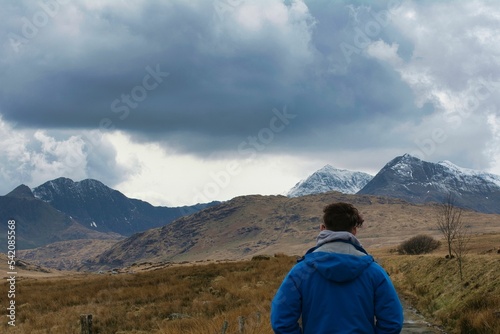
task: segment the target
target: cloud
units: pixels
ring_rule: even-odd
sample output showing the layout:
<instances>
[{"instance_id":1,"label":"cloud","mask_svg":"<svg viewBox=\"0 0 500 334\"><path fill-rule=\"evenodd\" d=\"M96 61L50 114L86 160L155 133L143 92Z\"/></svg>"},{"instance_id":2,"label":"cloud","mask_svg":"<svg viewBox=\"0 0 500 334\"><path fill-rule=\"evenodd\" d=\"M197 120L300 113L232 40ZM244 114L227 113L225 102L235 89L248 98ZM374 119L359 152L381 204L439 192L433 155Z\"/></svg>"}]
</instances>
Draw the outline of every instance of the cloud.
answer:
<instances>
[{"instance_id":1,"label":"cloud","mask_svg":"<svg viewBox=\"0 0 500 334\"><path fill-rule=\"evenodd\" d=\"M247 136L257 132L270 121L271 109L286 106L300 118L283 136L290 143L273 146L277 150L309 150L319 145L308 142L312 131L350 134L354 123L362 125L384 122L391 113L402 116L400 112L411 97L396 77L375 61L353 61L344 76L328 75L329 59L343 55L338 47L342 38L349 36L352 22L346 21L340 25L334 19L348 13L349 9L343 3L327 8L333 22L314 18L322 9L309 2L293 1L287 4L275 1L244 1L220 14L211 2L139 2L126 6L110 1L98 6L80 2L61 4L53 18L14 53L4 44L10 65L4 74L9 84L0 97L0 101L5 119L17 121L28 127L45 127L95 129L108 126L134 133L138 140L164 142L182 151L204 154L208 151L231 151ZM6 22L6 31L22 32L25 20ZM380 84L402 92L389 99ZM350 137L341 145L360 145L363 138ZM25 17L40 10L32 4ZM342 138L334 135L332 139L340 144ZM360 76L367 77L367 81L359 81Z\"/></svg>"},{"instance_id":2,"label":"cloud","mask_svg":"<svg viewBox=\"0 0 500 334\"><path fill-rule=\"evenodd\" d=\"M406 2L399 7L393 19L394 25L413 46L413 54L408 60L402 61L396 56L394 47L381 42L371 45L369 55L389 65L400 74L401 78L414 92L416 106L430 104L434 107L435 113L422 118L420 127L415 129L414 143L427 142L427 148L418 147L422 158L427 159L437 156L476 168L483 168L489 164L491 157L478 148L494 140L488 119L491 112L497 113L500 100L497 93L500 88L500 72L497 59L492 55L500 52L498 36L498 22L500 11L490 2L460 2L452 6L448 3L428 3ZM441 140L436 140L434 133L442 132Z\"/></svg>"},{"instance_id":3,"label":"cloud","mask_svg":"<svg viewBox=\"0 0 500 334\"><path fill-rule=\"evenodd\" d=\"M114 139L122 133L133 143L145 148L157 147L165 154L183 159L187 156L217 165L220 161L245 160L251 156L260 161L276 156L296 156L348 168L358 166L372 172L396 155L411 152L428 161L449 160L464 167L483 169L491 168L499 158L488 155L498 139L491 118L498 114L500 100L499 31L500 10L490 1L448 2L414 1L369 1L290 0L136 1L132 2L47 0L39 3L26 0L8 4L0 14L0 70L0 113L4 122L16 123L17 134L13 138L20 152L2 146L10 165L2 170L5 176L15 173L29 179L60 173L101 178L109 184L122 184L134 176L142 175L145 164L138 158L127 167L118 157L125 148ZM83 161L81 166L70 171L64 161L71 154ZM290 116L286 122L278 123L275 109ZM40 167L38 171L33 170L35 156Z\"/></svg>"},{"instance_id":4,"label":"cloud","mask_svg":"<svg viewBox=\"0 0 500 334\"><path fill-rule=\"evenodd\" d=\"M5 122L0 118L0 150L1 154L0 171L2 182L5 185L3 191L10 191L27 177L29 167L30 155L25 149L28 140L20 133L14 130L13 127Z\"/></svg>"},{"instance_id":5,"label":"cloud","mask_svg":"<svg viewBox=\"0 0 500 334\"><path fill-rule=\"evenodd\" d=\"M32 173L32 178L37 179L47 179L54 175L66 175L70 174L77 179L81 179L85 177L86 161L86 156L83 151L84 147L84 142L80 137L72 136L66 140L58 141L55 138L48 135L43 131L36 131L33 137L35 145L40 146L39 150L34 150L30 152L31 165L35 168Z\"/></svg>"},{"instance_id":6,"label":"cloud","mask_svg":"<svg viewBox=\"0 0 500 334\"><path fill-rule=\"evenodd\" d=\"M76 180L91 178L105 181L109 186L113 186L134 174L140 172L140 168L135 164L121 165L116 161L117 150L111 143L109 136L91 132L74 135L67 131L59 130L55 131L39 130L24 130L0 119L0 176L2 180L1 192L6 193L21 184L25 184L34 187L54 178L63 176Z\"/></svg>"},{"instance_id":7,"label":"cloud","mask_svg":"<svg viewBox=\"0 0 500 334\"><path fill-rule=\"evenodd\" d=\"M366 51L368 55L379 60L389 63L393 66L397 66L401 64L402 60L398 54L399 45L397 44L388 45L382 41L377 41L372 43L368 46Z\"/></svg>"},{"instance_id":8,"label":"cloud","mask_svg":"<svg viewBox=\"0 0 500 334\"><path fill-rule=\"evenodd\" d=\"M154 143L142 144L134 143L128 135L118 132L109 138L113 146L121 148L117 158L120 165L136 165L137 172L115 187L132 198L140 198L156 205L176 206L209 202L215 200L227 200L239 195L258 194L282 194L292 187L303 174L299 167L302 159L293 156L281 155L273 157L266 155L255 154L251 157L247 156L243 159L237 155L225 158L213 159L204 159L194 155L186 154L179 154L165 149Z\"/></svg>"}]
</instances>

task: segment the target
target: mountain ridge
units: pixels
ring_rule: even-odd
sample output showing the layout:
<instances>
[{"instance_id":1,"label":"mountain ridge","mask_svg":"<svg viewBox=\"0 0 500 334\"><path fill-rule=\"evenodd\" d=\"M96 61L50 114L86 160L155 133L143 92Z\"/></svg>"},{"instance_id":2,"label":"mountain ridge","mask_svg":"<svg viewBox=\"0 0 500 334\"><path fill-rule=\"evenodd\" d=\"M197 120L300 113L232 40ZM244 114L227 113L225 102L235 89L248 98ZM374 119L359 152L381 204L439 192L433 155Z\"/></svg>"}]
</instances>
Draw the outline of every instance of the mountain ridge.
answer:
<instances>
[{"instance_id":1,"label":"mountain ridge","mask_svg":"<svg viewBox=\"0 0 500 334\"><path fill-rule=\"evenodd\" d=\"M0 237L5 238L7 234L7 220L12 219L16 221L16 246L18 250L38 248L53 243L71 240L119 240L134 233L167 224L181 216L193 213L219 202L214 202L189 206L169 208L165 207L155 207L148 203L137 199L130 199L118 191L108 187L98 180L88 179L76 182L68 178L61 177L47 182L32 189L22 184L0 198L0 217L7 219L0 226ZM0 244L0 251L6 251L7 244Z\"/></svg>"},{"instance_id":2,"label":"mountain ridge","mask_svg":"<svg viewBox=\"0 0 500 334\"><path fill-rule=\"evenodd\" d=\"M34 196L48 203L57 209L75 218L83 224L89 227L102 232L113 232L128 236L141 231L165 225L189 212L194 212L218 202L215 202L186 207L168 207L154 206L147 202L137 199L129 198L122 193L107 186L98 180L86 179L76 182L68 178L61 177L47 182L33 189Z\"/></svg>"},{"instance_id":3,"label":"mountain ridge","mask_svg":"<svg viewBox=\"0 0 500 334\"><path fill-rule=\"evenodd\" d=\"M5 196L9 197L22 198L31 199L35 198L35 197L32 191L27 185L22 184L17 187L7 194Z\"/></svg>"},{"instance_id":4,"label":"mountain ridge","mask_svg":"<svg viewBox=\"0 0 500 334\"><path fill-rule=\"evenodd\" d=\"M64 213L54 208L49 204L34 197L25 196L27 187L20 188L21 192L17 191L19 187L5 196L0 196L0 216L5 218L4 223L0 225L0 236L6 239L7 231L7 220L15 220L16 242L16 250L29 249L64 240L87 239L118 239L117 234L107 233L92 230L82 225L76 220ZM6 251L7 247L7 242L0 244L0 251Z\"/></svg>"},{"instance_id":5,"label":"mountain ridge","mask_svg":"<svg viewBox=\"0 0 500 334\"><path fill-rule=\"evenodd\" d=\"M233 260L248 258L261 254L285 253L300 255L315 244L315 239L319 232L323 207L333 202L349 202L356 206L365 219L365 223L357 236L365 247L378 247L398 244L403 240L422 233L431 234L436 237L442 236L435 226L437 207L434 203L418 204L410 203L401 199L369 195L343 194L338 191L291 198L283 196L266 196L256 195L242 196L198 212L190 216L182 217L168 225L136 234L115 244L97 257L84 262L83 270L96 270L102 268L126 266L141 262L173 262L228 259ZM500 216L465 210L462 217L471 222L471 232L500 231Z\"/></svg>"},{"instance_id":6,"label":"mountain ridge","mask_svg":"<svg viewBox=\"0 0 500 334\"><path fill-rule=\"evenodd\" d=\"M356 194L384 196L399 198L415 203L423 203L432 202L443 203L450 194L454 197L457 206L486 213L500 213L500 176L493 174L459 167L447 161L442 161L438 163L434 163L421 160L408 154L396 157L389 162Z\"/></svg>"},{"instance_id":7,"label":"mountain ridge","mask_svg":"<svg viewBox=\"0 0 500 334\"><path fill-rule=\"evenodd\" d=\"M287 196L294 197L322 193L329 191L338 191L348 194L373 195L400 198L413 203L424 203L431 202L442 203L451 194L456 200L456 205L465 208L487 213L500 213L500 175L477 170L460 167L447 160L443 160L436 163L422 160L409 154L405 154L391 159L374 177L366 173L334 168L330 165L325 166L299 182L288 192ZM357 179L352 175L356 175L360 173L361 177ZM362 183L356 183L359 179Z\"/></svg>"},{"instance_id":8,"label":"mountain ridge","mask_svg":"<svg viewBox=\"0 0 500 334\"><path fill-rule=\"evenodd\" d=\"M328 164L323 167L312 174L305 179L298 182L293 188L288 191L287 196L291 197L295 197L332 191L337 191L348 194L353 194L357 192L367 184L373 177L372 175L362 172L335 168Z\"/></svg>"},{"instance_id":9,"label":"mountain ridge","mask_svg":"<svg viewBox=\"0 0 500 334\"><path fill-rule=\"evenodd\" d=\"M99 181L90 179L77 182L64 178L51 180L31 191L28 187L21 185L5 196L0 196L0 214L6 217L16 214L27 241L21 240L20 246L26 248L40 247L55 242L60 242L52 247L60 250L61 254L74 254L74 249L64 253L65 240L101 238L114 238L118 235L130 237L110 248L108 253L88 264L95 266L99 264L126 262L133 259L165 260L200 259L206 256L224 257L226 253L234 257L241 257L267 250L278 251L280 246L296 249L276 236L281 236L302 244L313 241L307 232L319 224L324 201L320 206L315 198L329 198L336 201L345 201L364 206L383 203L411 209L414 215L420 215L413 205L434 205L443 201L450 193L457 197L456 204L467 209L488 213L499 213L500 193L500 179L497 175L459 167L446 160L434 164L406 154L390 160L357 194L345 194L337 191L295 197L277 196L240 196L226 202L176 208L182 215L165 224L156 222L159 226L126 231L114 230L112 225L102 230L98 230L104 225L101 220L110 215L118 223L135 218L152 207L149 203L128 198L119 192L106 186ZM102 205L112 209L102 211L97 217L91 209ZM160 206L153 214L149 213L147 220L163 212ZM401 221L401 227L408 228L407 221ZM48 253L54 248L47 247L41 254ZM4 234L6 229L2 226L0 234ZM298 221L305 226L294 226ZM374 235L379 235L380 231L373 230ZM126 245L137 249L124 249ZM379 211L382 217L386 216L385 212ZM428 213L426 221L432 220ZM411 222L413 217L405 216ZM208 225L214 231L207 231ZM11 204L10 210L4 210ZM36 229L42 228L42 234ZM118 233L111 237L109 233ZM82 244L91 245L88 241Z\"/></svg>"}]
</instances>

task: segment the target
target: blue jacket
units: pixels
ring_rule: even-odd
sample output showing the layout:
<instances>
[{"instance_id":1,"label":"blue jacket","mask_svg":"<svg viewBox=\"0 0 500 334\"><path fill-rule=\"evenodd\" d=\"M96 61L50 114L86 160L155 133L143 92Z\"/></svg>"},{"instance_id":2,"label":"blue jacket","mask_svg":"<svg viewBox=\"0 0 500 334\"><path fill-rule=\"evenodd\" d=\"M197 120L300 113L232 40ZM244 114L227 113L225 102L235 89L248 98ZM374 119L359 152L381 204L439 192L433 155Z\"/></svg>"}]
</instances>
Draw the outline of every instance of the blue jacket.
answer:
<instances>
[{"instance_id":1,"label":"blue jacket","mask_svg":"<svg viewBox=\"0 0 500 334\"><path fill-rule=\"evenodd\" d=\"M384 269L369 255L359 246L346 241L337 240L309 250L301 261L293 267L284 280L272 301L271 318L272 327L276 334L302 334L351 333L400 333L403 323L403 312L401 304L391 281ZM302 330L298 321L302 315ZM335 249L342 249L340 254Z\"/></svg>"}]
</instances>

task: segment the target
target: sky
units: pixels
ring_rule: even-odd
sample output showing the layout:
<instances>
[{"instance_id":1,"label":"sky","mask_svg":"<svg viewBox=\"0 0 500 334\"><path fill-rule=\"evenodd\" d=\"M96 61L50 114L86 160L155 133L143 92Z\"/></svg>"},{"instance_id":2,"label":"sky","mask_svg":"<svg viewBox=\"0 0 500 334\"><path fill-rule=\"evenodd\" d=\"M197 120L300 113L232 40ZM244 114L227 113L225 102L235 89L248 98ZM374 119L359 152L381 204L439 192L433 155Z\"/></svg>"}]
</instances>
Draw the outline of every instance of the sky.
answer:
<instances>
[{"instance_id":1,"label":"sky","mask_svg":"<svg viewBox=\"0 0 500 334\"><path fill-rule=\"evenodd\" d=\"M376 174L390 159L408 153L431 163L447 160L459 166L500 174L500 8L496 1L413 1L247 0L145 0L129 1L107 0L24 0L4 2L0 15L0 196L23 184L34 187L61 176L77 181L92 177L130 197L165 206L181 206L251 194L280 195L324 165Z\"/></svg>"}]
</instances>

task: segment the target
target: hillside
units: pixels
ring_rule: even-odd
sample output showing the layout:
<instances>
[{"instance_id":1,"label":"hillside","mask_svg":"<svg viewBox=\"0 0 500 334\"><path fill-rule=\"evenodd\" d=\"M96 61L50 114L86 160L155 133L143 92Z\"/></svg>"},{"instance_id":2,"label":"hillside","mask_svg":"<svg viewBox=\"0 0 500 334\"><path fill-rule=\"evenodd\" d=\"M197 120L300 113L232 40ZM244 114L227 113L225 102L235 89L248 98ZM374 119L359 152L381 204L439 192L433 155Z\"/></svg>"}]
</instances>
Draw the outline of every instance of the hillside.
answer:
<instances>
[{"instance_id":1,"label":"hillside","mask_svg":"<svg viewBox=\"0 0 500 334\"><path fill-rule=\"evenodd\" d=\"M55 242L44 246L33 249L21 250L17 251L16 255L23 260L39 265L60 270L73 270L82 266L83 262L90 258L94 258L113 246L124 237L120 236L115 239L81 239Z\"/></svg>"},{"instance_id":2,"label":"hillside","mask_svg":"<svg viewBox=\"0 0 500 334\"><path fill-rule=\"evenodd\" d=\"M127 197L120 192L108 187L99 181L91 179L87 179L77 182L70 179L61 177L47 182L33 189L34 196L49 204L56 209L69 215L88 228L103 232L114 232L126 236L152 228L165 225L179 217L199 210L215 203L202 204L185 207L170 207L154 206L144 201Z\"/></svg>"},{"instance_id":3,"label":"hillside","mask_svg":"<svg viewBox=\"0 0 500 334\"><path fill-rule=\"evenodd\" d=\"M434 163L424 161L410 155L406 154L389 161L358 194L382 196L386 196L403 199L410 202L417 203L443 202L450 193L455 197L457 206L485 213L500 213L500 176L479 171L459 167L448 161Z\"/></svg>"},{"instance_id":4,"label":"hillside","mask_svg":"<svg viewBox=\"0 0 500 334\"><path fill-rule=\"evenodd\" d=\"M348 195L335 192L292 198L281 196L243 196L207 209L187 217L183 217L163 227L136 234L116 244L97 258L87 261L88 268L97 268L101 266L126 266L138 261L190 261L210 259L238 259L247 258L257 254L270 254L283 251L288 254L300 254L313 245L318 232L323 207L331 202L342 201L353 203L365 217L365 223L358 235L365 247L372 248L399 243L403 239L422 233L440 236L435 227L436 217L436 207L432 205L421 205L413 204L397 199L372 196ZM468 211L464 215L464 219L470 222L472 232L500 231L500 215L491 215Z\"/></svg>"},{"instance_id":5,"label":"hillside","mask_svg":"<svg viewBox=\"0 0 500 334\"><path fill-rule=\"evenodd\" d=\"M101 246L94 248L88 240L96 240L96 244L104 244L99 240L107 240L116 241L126 236L155 227L164 226L179 217L191 214L200 210L219 203L215 202L178 207L170 207L154 206L144 201L130 198L96 180L88 179L76 183L70 179L61 177L47 182L33 189L23 184L19 186L4 196L0 196L0 215L4 220L0 227L0 238L5 238L7 231L7 220L16 220L16 250L32 249L68 240L79 240L78 242L58 244L54 247L60 250L58 254L66 261L65 255L72 257L74 244L87 249L83 253L94 256L98 250L104 250ZM30 252L30 259L41 264L55 264L52 254L44 255L47 249ZM0 246L0 251L6 251L7 244L3 242ZM67 249L63 249L60 245L66 245ZM108 246L112 243L107 241Z\"/></svg>"},{"instance_id":6,"label":"hillside","mask_svg":"<svg viewBox=\"0 0 500 334\"><path fill-rule=\"evenodd\" d=\"M36 264L30 263L29 261L16 259L16 263L15 270L17 276L25 278L28 277L34 277L38 278L45 277L68 276L69 272L65 271L59 271L55 269L51 268L47 268ZM11 272L8 265L8 260L7 254L0 253L0 270L5 276L7 272ZM7 295L6 293L2 295Z\"/></svg>"},{"instance_id":7,"label":"hillside","mask_svg":"<svg viewBox=\"0 0 500 334\"><path fill-rule=\"evenodd\" d=\"M469 250L464 259L463 282L458 274L457 260L445 260L446 247L443 243L441 248L431 254L417 256L403 255L395 255L383 252L377 252L378 260L390 274L393 281L400 295L406 297L415 308L434 323L442 326L450 333L500 333L500 233L475 235L468 245Z\"/></svg>"},{"instance_id":8,"label":"hillside","mask_svg":"<svg viewBox=\"0 0 500 334\"><path fill-rule=\"evenodd\" d=\"M23 249L34 248L54 242L65 240L84 239L112 239L117 240L118 236L112 233L104 233L87 228L82 225L71 217L61 212L42 200L35 198L27 186L21 185L5 196L0 196L0 217L7 219L12 219L16 221L16 248L19 250ZM5 238L7 231L7 220L4 220L0 226L0 237ZM7 243L2 243L0 246L0 251L6 252Z\"/></svg>"}]
</instances>

